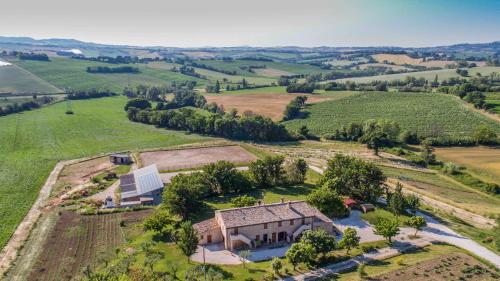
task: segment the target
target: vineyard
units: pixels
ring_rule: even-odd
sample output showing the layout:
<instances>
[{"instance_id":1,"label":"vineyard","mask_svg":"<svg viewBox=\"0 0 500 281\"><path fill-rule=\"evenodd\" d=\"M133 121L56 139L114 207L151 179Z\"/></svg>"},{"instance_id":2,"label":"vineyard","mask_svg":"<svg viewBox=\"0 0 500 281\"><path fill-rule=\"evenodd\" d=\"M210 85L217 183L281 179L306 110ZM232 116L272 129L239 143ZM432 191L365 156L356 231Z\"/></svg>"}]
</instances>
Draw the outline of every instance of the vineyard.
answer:
<instances>
[{"instance_id":1,"label":"vineyard","mask_svg":"<svg viewBox=\"0 0 500 281\"><path fill-rule=\"evenodd\" d=\"M82 272L86 266L92 266L99 262L101 258L108 256L113 254L115 248L122 244L125 240L121 229L120 222L123 221L125 226L140 221L151 212L145 211L120 213L91 216L82 216L72 212L62 212L56 225L50 234L44 246L44 249L32 271L28 280L70 280Z\"/></svg>"},{"instance_id":2,"label":"vineyard","mask_svg":"<svg viewBox=\"0 0 500 281\"><path fill-rule=\"evenodd\" d=\"M423 135L437 134L460 135L470 135L479 124L485 124L500 133L500 124L484 116L469 109L457 97L435 93L398 93L375 92L360 94L336 100L309 105L306 110L309 115L304 119L298 119L285 122L286 126L292 130L296 130L305 124L316 135L331 134L337 129L352 122L363 122L369 119L388 119L397 121L403 130L412 130Z\"/></svg>"}]
</instances>

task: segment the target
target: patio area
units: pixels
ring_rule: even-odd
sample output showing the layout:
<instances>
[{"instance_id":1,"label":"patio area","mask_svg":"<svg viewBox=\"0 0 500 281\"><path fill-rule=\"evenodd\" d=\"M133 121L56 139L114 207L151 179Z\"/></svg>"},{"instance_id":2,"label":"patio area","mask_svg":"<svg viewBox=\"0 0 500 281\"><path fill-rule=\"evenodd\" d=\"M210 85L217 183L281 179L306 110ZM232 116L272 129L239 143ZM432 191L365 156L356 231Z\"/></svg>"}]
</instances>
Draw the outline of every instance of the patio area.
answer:
<instances>
[{"instance_id":1,"label":"patio area","mask_svg":"<svg viewBox=\"0 0 500 281\"><path fill-rule=\"evenodd\" d=\"M214 244L203 246L198 246L196 253L191 256L190 259L197 262L203 263L203 262L211 264L221 264L234 265L241 264L241 260L238 254L241 251L230 251L225 249L223 244L222 243L218 244ZM247 258L247 262L254 262L272 259L274 257L283 257L291 244L286 244L279 247L276 246L270 247L263 246L255 249L251 249L251 256ZM203 257L203 247L205 251L205 257Z\"/></svg>"}]
</instances>

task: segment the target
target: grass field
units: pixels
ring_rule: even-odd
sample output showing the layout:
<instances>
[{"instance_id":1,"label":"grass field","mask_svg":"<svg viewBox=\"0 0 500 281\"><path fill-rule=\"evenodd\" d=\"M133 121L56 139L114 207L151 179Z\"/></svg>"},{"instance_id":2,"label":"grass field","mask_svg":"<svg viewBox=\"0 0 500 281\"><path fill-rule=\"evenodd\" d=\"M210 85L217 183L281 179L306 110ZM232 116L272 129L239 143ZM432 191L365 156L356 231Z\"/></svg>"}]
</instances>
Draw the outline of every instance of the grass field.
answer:
<instances>
[{"instance_id":1,"label":"grass field","mask_svg":"<svg viewBox=\"0 0 500 281\"><path fill-rule=\"evenodd\" d=\"M258 74L249 72L240 68L240 66L259 65L265 65L267 68L274 69L286 72L293 74L308 74L313 73L328 72L328 70L324 70L316 66L305 64L298 64L282 62L253 61L249 60L236 60L232 61L212 60L205 60L200 63L212 66L216 68L223 69L231 71L236 71L237 75L252 76L258 76Z\"/></svg>"},{"instance_id":2,"label":"grass field","mask_svg":"<svg viewBox=\"0 0 500 281\"><path fill-rule=\"evenodd\" d=\"M62 91L61 90L40 78L25 70L15 65L8 65L6 66L0 66L0 93L4 92L17 93L40 93L44 94L59 93Z\"/></svg>"},{"instance_id":3,"label":"grass field","mask_svg":"<svg viewBox=\"0 0 500 281\"><path fill-rule=\"evenodd\" d=\"M403 80L409 76L419 78L424 78L428 80L433 80L437 74L439 81L455 77L460 77L455 71L455 69L441 69L439 70L421 71L405 73L392 74L362 77L348 78L341 79L335 80L341 82L352 81L358 83L368 83L372 81L386 81ZM469 72L469 76L475 76L477 72L484 76L488 75L494 72L500 72L500 67L492 67L487 66L483 67L479 67L468 69Z\"/></svg>"},{"instance_id":4,"label":"grass field","mask_svg":"<svg viewBox=\"0 0 500 281\"><path fill-rule=\"evenodd\" d=\"M351 122L363 122L369 119L390 119L398 122L403 130L413 130L422 135L426 135L437 130L450 135L470 135L478 125L483 123L500 133L500 124L478 113L472 111L462 104L464 103L453 96L434 93L404 93L375 92L371 93L362 93L341 99L309 105L306 111L309 116L304 119L298 119L285 122L286 126L291 129L296 129L306 124L312 133L320 135L332 133L338 128Z\"/></svg>"},{"instance_id":5,"label":"grass field","mask_svg":"<svg viewBox=\"0 0 500 281\"><path fill-rule=\"evenodd\" d=\"M33 203L41 186L57 161L64 159L70 159L93 155L98 153L145 148L164 147L202 141L204 138L194 135L186 135L181 132L174 132L161 129L157 129L152 126L129 122L126 117L123 108L126 101L125 97L116 97L72 102L74 115L64 115L66 107L64 103L60 103L40 109L23 113L0 117L0 183L0 216L2 220L0 227L0 248L5 243Z\"/></svg>"},{"instance_id":6,"label":"grass field","mask_svg":"<svg viewBox=\"0 0 500 281\"><path fill-rule=\"evenodd\" d=\"M181 81L192 80L196 81L201 85L205 84L206 80L199 79L174 72L166 70L150 68L143 64L134 64L133 66L139 68L140 73L136 74L93 74L86 72L86 66L108 66L110 65L96 62L70 59L64 58L53 58L50 62L32 61L21 61L13 62L54 85L62 89L80 89L85 90L91 88L109 89L109 90L121 93L124 87L128 85L134 86L139 84L158 85L168 84L172 81ZM111 65L115 67L122 65Z\"/></svg>"},{"instance_id":7,"label":"grass field","mask_svg":"<svg viewBox=\"0 0 500 281\"><path fill-rule=\"evenodd\" d=\"M435 152L439 160L446 162L451 162L467 168L467 170L475 176L487 182L494 182L500 185L500 149L491 147L456 147L452 148L437 148Z\"/></svg>"}]
</instances>

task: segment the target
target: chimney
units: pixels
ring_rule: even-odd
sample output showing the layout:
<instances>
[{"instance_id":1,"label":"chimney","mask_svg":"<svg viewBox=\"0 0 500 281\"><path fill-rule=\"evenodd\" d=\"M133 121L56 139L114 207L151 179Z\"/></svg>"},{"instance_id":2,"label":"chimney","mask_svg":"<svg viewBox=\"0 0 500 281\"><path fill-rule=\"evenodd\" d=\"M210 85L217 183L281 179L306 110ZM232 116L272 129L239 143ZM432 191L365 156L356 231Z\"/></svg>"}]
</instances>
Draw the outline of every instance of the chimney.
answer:
<instances>
[{"instance_id":1,"label":"chimney","mask_svg":"<svg viewBox=\"0 0 500 281\"><path fill-rule=\"evenodd\" d=\"M258 206L261 206L262 205L262 201L260 200L258 200L257 204L258 202Z\"/></svg>"},{"instance_id":2,"label":"chimney","mask_svg":"<svg viewBox=\"0 0 500 281\"><path fill-rule=\"evenodd\" d=\"M288 208L291 209L291 203L289 200L287 203Z\"/></svg>"},{"instance_id":3,"label":"chimney","mask_svg":"<svg viewBox=\"0 0 500 281\"><path fill-rule=\"evenodd\" d=\"M285 201L283 197L280 198L281 203L285 203Z\"/></svg>"}]
</instances>

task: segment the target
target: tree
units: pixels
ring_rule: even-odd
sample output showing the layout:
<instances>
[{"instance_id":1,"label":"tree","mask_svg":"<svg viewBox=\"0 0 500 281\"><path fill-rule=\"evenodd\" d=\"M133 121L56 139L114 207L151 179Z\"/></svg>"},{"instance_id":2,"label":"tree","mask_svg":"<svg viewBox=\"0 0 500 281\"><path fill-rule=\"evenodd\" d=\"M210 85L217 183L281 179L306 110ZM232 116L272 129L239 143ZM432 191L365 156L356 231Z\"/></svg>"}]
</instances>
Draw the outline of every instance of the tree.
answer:
<instances>
[{"instance_id":1,"label":"tree","mask_svg":"<svg viewBox=\"0 0 500 281\"><path fill-rule=\"evenodd\" d=\"M163 202L165 207L173 214L178 215L182 218L186 218L193 211L198 209L201 203L201 199L207 192L207 186L200 180L200 174L195 173L190 175L180 174L174 177L163 193Z\"/></svg>"},{"instance_id":2,"label":"tree","mask_svg":"<svg viewBox=\"0 0 500 281\"><path fill-rule=\"evenodd\" d=\"M214 92L216 93L220 93L220 85L219 80L216 80L216 83L214 87Z\"/></svg>"},{"instance_id":3,"label":"tree","mask_svg":"<svg viewBox=\"0 0 500 281\"><path fill-rule=\"evenodd\" d=\"M383 193L384 191L384 182L386 178L381 169L374 164L360 159L339 154L336 154L334 158L328 161L327 167L319 183L322 186L327 183L333 185L336 189L339 195L344 195L363 201L376 202Z\"/></svg>"},{"instance_id":4,"label":"tree","mask_svg":"<svg viewBox=\"0 0 500 281\"><path fill-rule=\"evenodd\" d=\"M148 251L150 252L146 253L144 261L144 265L149 268L149 269L152 273L153 271L154 264L155 264L163 258L164 258L164 253L156 250L152 251Z\"/></svg>"},{"instance_id":5,"label":"tree","mask_svg":"<svg viewBox=\"0 0 500 281\"><path fill-rule=\"evenodd\" d=\"M124 108L126 112L130 107L134 107L140 109L144 109L151 108L151 103L148 101L144 99L136 98L137 99L132 99L127 102Z\"/></svg>"},{"instance_id":6,"label":"tree","mask_svg":"<svg viewBox=\"0 0 500 281\"><path fill-rule=\"evenodd\" d=\"M240 171L238 171L233 163L226 161L217 161L216 163L212 163L204 166L202 171L206 174L205 181L214 194L226 194L232 192L237 192L245 190L250 188L250 182L244 177Z\"/></svg>"},{"instance_id":7,"label":"tree","mask_svg":"<svg viewBox=\"0 0 500 281\"><path fill-rule=\"evenodd\" d=\"M415 194L411 194L406 196L405 197L405 204L407 209L409 209L412 214L415 215L417 211L420 206L420 198Z\"/></svg>"},{"instance_id":8,"label":"tree","mask_svg":"<svg viewBox=\"0 0 500 281\"><path fill-rule=\"evenodd\" d=\"M483 144L487 145L490 144L494 144L498 142L496 132L489 127L484 125L480 125L474 132L473 137L477 144Z\"/></svg>"},{"instance_id":9,"label":"tree","mask_svg":"<svg viewBox=\"0 0 500 281\"><path fill-rule=\"evenodd\" d=\"M231 201L233 207L243 207L252 206L256 204L257 203L257 199L253 197L247 195L244 195L233 198Z\"/></svg>"},{"instance_id":10,"label":"tree","mask_svg":"<svg viewBox=\"0 0 500 281\"><path fill-rule=\"evenodd\" d=\"M180 224L180 228L176 236L176 243L184 254L187 256L189 263L189 257L196 252L197 247L198 243L198 239L196 231L193 227L190 221L185 221Z\"/></svg>"},{"instance_id":11,"label":"tree","mask_svg":"<svg viewBox=\"0 0 500 281\"><path fill-rule=\"evenodd\" d=\"M341 197L337 194L335 190L330 189L326 187L322 187L315 190L308 195L306 199L307 202L318 209L321 212L330 217L343 217L348 214L348 210L345 206Z\"/></svg>"},{"instance_id":12,"label":"tree","mask_svg":"<svg viewBox=\"0 0 500 281\"><path fill-rule=\"evenodd\" d=\"M285 173L282 166L284 161L284 157L280 155L276 156L267 156L262 159L259 159L253 162L249 166L249 171L257 187L263 188L275 186L284 183L284 177Z\"/></svg>"},{"instance_id":13,"label":"tree","mask_svg":"<svg viewBox=\"0 0 500 281\"><path fill-rule=\"evenodd\" d=\"M304 183L305 177L308 169L308 165L306 161L304 159L300 158L299 159L295 159L287 164L285 167L285 170L287 177L288 182L293 184L297 184Z\"/></svg>"},{"instance_id":14,"label":"tree","mask_svg":"<svg viewBox=\"0 0 500 281\"><path fill-rule=\"evenodd\" d=\"M349 254L350 249L358 246L360 241L360 237L357 235L357 231L353 228L347 227L344 231L342 238L339 243L340 247L347 249L347 254Z\"/></svg>"},{"instance_id":15,"label":"tree","mask_svg":"<svg viewBox=\"0 0 500 281\"><path fill-rule=\"evenodd\" d=\"M421 143L423 146L421 152L421 156L425 163L430 164L434 163L436 158L436 157L434 153L434 148L425 141Z\"/></svg>"},{"instance_id":16,"label":"tree","mask_svg":"<svg viewBox=\"0 0 500 281\"><path fill-rule=\"evenodd\" d=\"M171 232L171 226L178 221L178 219L173 217L167 210L166 210L161 209L156 211L144 221L143 225L145 230L151 230L160 233L167 231L167 232Z\"/></svg>"},{"instance_id":17,"label":"tree","mask_svg":"<svg viewBox=\"0 0 500 281\"><path fill-rule=\"evenodd\" d=\"M334 250L336 246L335 237L329 234L323 229L319 229L317 230L306 230L302 235L300 242L308 245L312 245L316 255L321 255L322 259L329 252Z\"/></svg>"},{"instance_id":18,"label":"tree","mask_svg":"<svg viewBox=\"0 0 500 281\"><path fill-rule=\"evenodd\" d=\"M395 190L392 194L388 200L388 208L396 217L405 213L405 198L402 192L402 185L398 182L396 185Z\"/></svg>"},{"instance_id":19,"label":"tree","mask_svg":"<svg viewBox=\"0 0 500 281\"><path fill-rule=\"evenodd\" d=\"M412 216L408 221L408 225L416 230L414 236L416 236L418 231L420 230L427 225L427 224L424 218L420 216Z\"/></svg>"},{"instance_id":20,"label":"tree","mask_svg":"<svg viewBox=\"0 0 500 281\"><path fill-rule=\"evenodd\" d=\"M277 275L279 275L281 270L283 266L281 260L277 257L273 257L271 265L272 267L273 272Z\"/></svg>"},{"instance_id":21,"label":"tree","mask_svg":"<svg viewBox=\"0 0 500 281\"><path fill-rule=\"evenodd\" d=\"M289 262L293 265L293 269L295 270L297 265L300 263L304 263L308 265L311 265L314 260L315 251L312 245L302 243L298 242L300 243L294 243L287 251L285 255Z\"/></svg>"},{"instance_id":22,"label":"tree","mask_svg":"<svg viewBox=\"0 0 500 281\"><path fill-rule=\"evenodd\" d=\"M240 251L238 255L240 260L242 262L244 269L245 267L245 265L248 260L248 258L252 255L250 250L242 250L244 251Z\"/></svg>"},{"instance_id":23,"label":"tree","mask_svg":"<svg viewBox=\"0 0 500 281\"><path fill-rule=\"evenodd\" d=\"M399 233L399 223L397 220L393 220L382 218L374 225L375 230L374 234L380 235L387 239L389 243L392 243L391 239Z\"/></svg>"}]
</instances>

